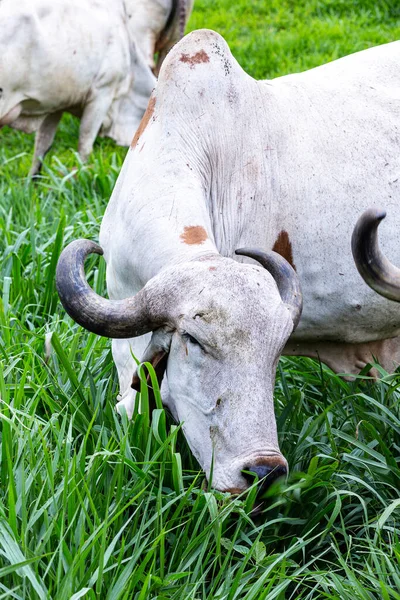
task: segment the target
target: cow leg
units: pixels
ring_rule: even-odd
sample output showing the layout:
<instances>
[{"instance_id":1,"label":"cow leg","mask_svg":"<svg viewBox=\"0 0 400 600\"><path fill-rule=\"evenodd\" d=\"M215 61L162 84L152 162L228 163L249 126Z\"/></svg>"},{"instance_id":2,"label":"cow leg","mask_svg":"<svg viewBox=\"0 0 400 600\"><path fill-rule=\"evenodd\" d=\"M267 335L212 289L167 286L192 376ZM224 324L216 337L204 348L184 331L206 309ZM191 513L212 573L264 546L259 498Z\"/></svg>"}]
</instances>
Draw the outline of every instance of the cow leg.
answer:
<instances>
[{"instance_id":1,"label":"cow leg","mask_svg":"<svg viewBox=\"0 0 400 600\"><path fill-rule=\"evenodd\" d=\"M350 380L356 375L369 363L378 362L387 372L392 373L400 364L400 337L396 337L390 339L380 340L372 342L353 344L348 343L326 342L301 342L289 341L281 354L288 356L305 356L319 360L324 363L336 373L345 374L344 379ZM372 368L369 373L370 376L378 378L379 374L377 370Z\"/></svg>"},{"instance_id":2,"label":"cow leg","mask_svg":"<svg viewBox=\"0 0 400 600\"><path fill-rule=\"evenodd\" d=\"M121 413L123 408L126 412L130 420L133 414L136 395L137 392L131 388L132 378L137 368L137 364L134 358L141 359L150 339L150 335L145 335L137 338L112 340L112 350L113 358L117 368L120 386L120 391L116 408L117 412Z\"/></svg>"},{"instance_id":3,"label":"cow leg","mask_svg":"<svg viewBox=\"0 0 400 600\"><path fill-rule=\"evenodd\" d=\"M106 116L112 102L112 96L109 95L105 96L100 94L90 100L84 107L81 119L80 127L78 151L83 161L86 162L93 149L93 145Z\"/></svg>"},{"instance_id":4,"label":"cow leg","mask_svg":"<svg viewBox=\"0 0 400 600\"><path fill-rule=\"evenodd\" d=\"M48 115L44 118L36 133L35 142L33 161L29 174L30 177L34 177L38 175L41 169L43 162L45 156L50 149L55 137L56 130L62 115L64 111L59 111Z\"/></svg>"}]
</instances>

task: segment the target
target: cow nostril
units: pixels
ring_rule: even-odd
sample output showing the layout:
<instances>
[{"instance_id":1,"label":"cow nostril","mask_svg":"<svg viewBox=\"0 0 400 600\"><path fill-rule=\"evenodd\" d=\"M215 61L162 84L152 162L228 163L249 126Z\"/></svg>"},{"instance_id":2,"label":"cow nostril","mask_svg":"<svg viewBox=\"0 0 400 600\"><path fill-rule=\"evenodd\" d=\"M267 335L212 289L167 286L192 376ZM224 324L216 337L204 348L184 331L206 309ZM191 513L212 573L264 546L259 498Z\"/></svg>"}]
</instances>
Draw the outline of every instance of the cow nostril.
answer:
<instances>
[{"instance_id":1,"label":"cow nostril","mask_svg":"<svg viewBox=\"0 0 400 600\"><path fill-rule=\"evenodd\" d=\"M250 465L242 471L242 475L251 486L257 477L260 482L258 493L260 494L265 492L271 485L274 482L278 479L287 475L287 466L280 464L278 465Z\"/></svg>"}]
</instances>

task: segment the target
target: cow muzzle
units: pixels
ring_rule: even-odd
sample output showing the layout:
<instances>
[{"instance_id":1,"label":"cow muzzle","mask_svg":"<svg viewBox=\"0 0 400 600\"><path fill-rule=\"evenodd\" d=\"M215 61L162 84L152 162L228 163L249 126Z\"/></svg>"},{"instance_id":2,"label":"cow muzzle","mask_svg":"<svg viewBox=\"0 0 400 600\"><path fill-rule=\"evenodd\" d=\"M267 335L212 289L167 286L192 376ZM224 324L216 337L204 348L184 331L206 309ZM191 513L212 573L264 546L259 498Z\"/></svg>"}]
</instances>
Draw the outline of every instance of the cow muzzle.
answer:
<instances>
[{"instance_id":1,"label":"cow muzzle","mask_svg":"<svg viewBox=\"0 0 400 600\"><path fill-rule=\"evenodd\" d=\"M237 495L241 494L255 484L257 485L257 498L263 496L276 481L286 478L288 474L288 465L286 459L279 452L266 456L253 456L241 461L235 460L230 464L228 469L216 464L213 475L212 486L222 491Z\"/></svg>"},{"instance_id":2,"label":"cow muzzle","mask_svg":"<svg viewBox=\"0 0 400 600\"><path fill-rule=\"evenodd\" d=\"M257 480L257 497L262 496L276 481L287 477L288 471L287 464L275 463L277 464L263 464L249 465L243 469L242 474L245 479L250 486Z\"/></svg>"}]
</instances>

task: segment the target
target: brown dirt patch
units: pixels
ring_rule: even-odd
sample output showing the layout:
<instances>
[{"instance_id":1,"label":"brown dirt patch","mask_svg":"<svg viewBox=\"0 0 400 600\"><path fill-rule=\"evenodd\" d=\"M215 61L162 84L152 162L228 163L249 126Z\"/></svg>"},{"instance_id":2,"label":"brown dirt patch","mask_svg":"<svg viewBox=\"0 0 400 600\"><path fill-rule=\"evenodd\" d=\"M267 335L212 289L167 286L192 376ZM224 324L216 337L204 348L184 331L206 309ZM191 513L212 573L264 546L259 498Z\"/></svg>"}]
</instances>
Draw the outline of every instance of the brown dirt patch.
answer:
<instances>
[{"instance_id":1,"label":"brown dirt patch","mask_svg":"<svg viewBox=\"0 0 400 600\"><path fill-rule=\"evenodd\" d=\"M207 234L205 230L202 226L188 226L190 227L185 227L183 232L180 237L185 244L192 245L198 245L203 243L208 238Z\"/></svg>"},{"instance_id":2,"label":"brown dirt patch","mask_svg":"<svg viewBox=\"0 0 400 600\"><path fill-rule=\"evenodd\" d=\"M294 270L296 269L293 259L293 252L291 243L287 231L282 230L279 234L273 246L272 250L279 254L283 257L290 263Z\"/></svg>"},{"instance_id":3,"label":"brown dirt patch","mask_svg":"<svg viewBox=\"0 0 400 600\"><path fill-rule=\"evenodd\" d=\"M191 55L183 53L180 58L179 60L184 63L189 64L190 68L193 69L196 64L207 63L210 61L208 54L203 50L201 50L193 55Z\"/></svg>"}]
</instances>

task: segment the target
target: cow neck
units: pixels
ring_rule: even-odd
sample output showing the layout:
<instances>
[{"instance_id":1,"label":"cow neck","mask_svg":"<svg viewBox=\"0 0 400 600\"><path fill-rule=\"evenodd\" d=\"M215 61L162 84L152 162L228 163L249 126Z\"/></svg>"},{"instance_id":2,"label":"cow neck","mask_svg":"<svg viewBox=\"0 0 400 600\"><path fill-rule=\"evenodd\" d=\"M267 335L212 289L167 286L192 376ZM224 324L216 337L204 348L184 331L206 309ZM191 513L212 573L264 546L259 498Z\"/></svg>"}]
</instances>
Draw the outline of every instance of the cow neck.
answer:
<instances>
[{"instance_id":1,"label":"cow neck","mask_svg":"<svg viewBox=\"0 0 400 600\"><path fill-rule=\"evenodd\" d=\"M189 159L184 160L180 148L164 149L162 142L162 138L158 136L158 144L152 146L147 135L144 147L139 146L129 152L106 211L101 228L100 242L106 251L107 263L117 255L119 264L122 256L128 270L135 273L138 280L143 284L169 266L218 254L207 204L197 170L190 170L186 165ZM132 252L126 257L127 240L129 240ZM146 151L147 145L151 150Z\"/></svg>"}]
</instances>

